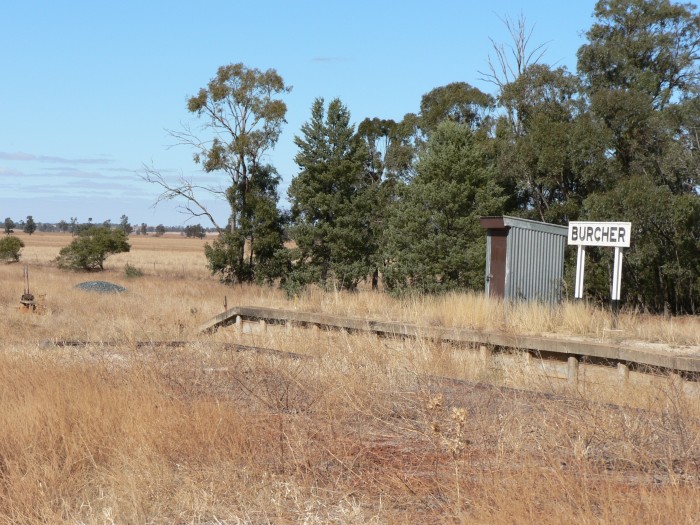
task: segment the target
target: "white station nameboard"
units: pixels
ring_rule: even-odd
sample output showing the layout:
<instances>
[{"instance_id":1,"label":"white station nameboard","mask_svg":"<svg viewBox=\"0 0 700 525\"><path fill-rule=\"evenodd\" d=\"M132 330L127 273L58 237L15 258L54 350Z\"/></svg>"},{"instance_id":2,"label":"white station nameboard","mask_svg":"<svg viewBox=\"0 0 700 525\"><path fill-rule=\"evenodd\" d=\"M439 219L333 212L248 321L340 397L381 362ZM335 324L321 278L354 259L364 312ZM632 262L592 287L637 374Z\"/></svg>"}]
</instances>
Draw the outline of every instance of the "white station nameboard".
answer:
<instances>
[{"instance_id":1,"label":"white station nameboard","mask_svg":"<svg viewBox=\"0 0 700 525\"><path fill-rule=\"evenodd\" d=\"M622 266L623 258L622 248L630 247L631 227L631 222L593 222L575 221L569 223L568 236L568 245L578 245L575 288L574 297L578 299L583 298L584 284L585 250L587 246L615 247L613 269L613 276L611 290L611 298L616 309L620 299Z\"/></svg>"},{"instance_id":2,"label":"white station nameboard","mask_svg":"<svg viewBox=\"0 0 700 525\"><path fill-rule=\"evenodd\" d=\"M626 247L630 247L631 227L631 222L590 222L574 221L569 223L568 236L568 244L581 246Z\"/></svg>"}]
</instances>

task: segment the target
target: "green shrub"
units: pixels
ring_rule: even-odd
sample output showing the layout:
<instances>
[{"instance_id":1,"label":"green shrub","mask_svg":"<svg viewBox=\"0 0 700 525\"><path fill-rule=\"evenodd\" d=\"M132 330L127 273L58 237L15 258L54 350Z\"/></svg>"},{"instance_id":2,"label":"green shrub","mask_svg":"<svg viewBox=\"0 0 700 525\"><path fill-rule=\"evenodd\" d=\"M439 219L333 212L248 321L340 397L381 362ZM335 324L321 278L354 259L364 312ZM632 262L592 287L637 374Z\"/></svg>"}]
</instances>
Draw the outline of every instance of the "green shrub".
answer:
<instances>
[{"instance_id":1,"label":"green shrub","mask_svg":"<svg viewBox=\"0 0 700 525\"><path fill-rule=\"evenodd\" d=\"M130 246L127 240L127 236L123 230L110 228L102 226L97 227L93 226L79 232L77 238L72 241L70 245L61 249L56 261L60 268L78 270L103 270L104 261L108 255L130 251Z\"/></svg>"},{"instance_id":2,"label":"green shrub","mask_svg":"<svg viewBox=\"0 0 700 525\"><path fill-rule=\"evenodd\" d=\"M17 237L13 236L4 236L0 241L0 260L15 262L19 261L20 257L21 249L25 246L23 241Z\"/></svg>"},{"instance_id":3,"label":"green shrub","mask_svg":"<svg viewBox=\"0 0 700 525\"><path fill-rule=\"evenodd\" d=\"M141 277L145 274L144 273L141 269L132 265L128 263L126 263L125 268L125 276L128 278L132 278Z\"/></svg>"}]
</instances>

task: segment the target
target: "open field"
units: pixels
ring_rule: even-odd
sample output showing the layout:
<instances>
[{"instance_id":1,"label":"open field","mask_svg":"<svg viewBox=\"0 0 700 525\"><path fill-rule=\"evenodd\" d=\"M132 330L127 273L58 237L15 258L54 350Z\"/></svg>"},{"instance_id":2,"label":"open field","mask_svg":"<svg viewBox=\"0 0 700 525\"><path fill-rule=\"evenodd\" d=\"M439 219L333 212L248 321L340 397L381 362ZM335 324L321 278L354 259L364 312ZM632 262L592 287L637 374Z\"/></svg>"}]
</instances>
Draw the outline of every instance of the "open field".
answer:
<instances>
[{"instance_id":1,"label":"open field","mask_svg":"<svg viewBox=\"0 0 700 525\"><path fill-rule=\"evenodd\" d=\"M608 312L581 304L566 303L555 309L539 304L532 304L509 307L496 301L486 300L479 294L450 294L440 297L424 297L396 300L380 293L325 293L313 288L302 296L290 300L277 290L252 287L226 287L219 284L208 272L203 251L206 240L190 239L177 235L168 235L161 237L132 235L129 240L132 246L132 252L110 256L105 263L106 272L102 274L56 273L74 283L93 279L106 279L125 285L124 266L129 264L142 270L147 278L139 283L138 287L161 286L156 278L197 280L197 308L206 314L202 319L221 311L225 295L229 303L287 308L292 307L307 311L364 317L389 321L402 321L428 325L511 331L515 333L539 335L555 334L586 337L598 340L639 341L669 345L673 348L686 347L700 347L700 320L693 316L668 318L636 312L625 312L620 315L617 330L613 330L612 320ZM21 260L49 275L60 248L71 243L71 234L35 234L31 236L17 234L26 242ZM21 268L8 264L6 269L18 276L21 296ZM39 280L38 270L31 274ZM209 310L203 309L205 304L211 305Z\"/></svg>"},{"instance_id":2,"label":"open field","mask_svg":"<svg viewBox=\"0 0 700 525\"><path fill-rule=\"evenodd\" d=\"M399 301L370 291L350 295L313 290L292 300L271 288L221 286L206 270L201 240L131 236L132 252L108 258L105 272L89 274L58 271L51 262L70 235L35 234L25 239L23 258L29 264L31 292L42 298L41 314L22 314L16 309L23 288L21 264L0 265L0 513L0 523L225 523L229 524L342 523L696 523L700 514L700 400L685 395L676 378L661 379L650 387L602 385L577 390L531 370L514 355L507 370L486 370L470 351L420 340L395 341L364 335L274 327L264 333L240 334L231 327L206 336L196 333L200 324L229 304L256 305L439 325L594 338L632 339L688 352L700 345L700 324L695 318L663 319L629 312L620 316L621 332L612 332L608 314L584 305L506 307L473 294ZM129 292L110 296L80 291L74 285L87 280L106 280L126 287ZM296 355L235 350L234 344L279 349ZM123 272L127 263L144 271L144 277L128 279ZM182 346L143 345L149 341L190 341ZM86 346L54 346L49 341L90 341Z\"/></svg>"}]
</instances>

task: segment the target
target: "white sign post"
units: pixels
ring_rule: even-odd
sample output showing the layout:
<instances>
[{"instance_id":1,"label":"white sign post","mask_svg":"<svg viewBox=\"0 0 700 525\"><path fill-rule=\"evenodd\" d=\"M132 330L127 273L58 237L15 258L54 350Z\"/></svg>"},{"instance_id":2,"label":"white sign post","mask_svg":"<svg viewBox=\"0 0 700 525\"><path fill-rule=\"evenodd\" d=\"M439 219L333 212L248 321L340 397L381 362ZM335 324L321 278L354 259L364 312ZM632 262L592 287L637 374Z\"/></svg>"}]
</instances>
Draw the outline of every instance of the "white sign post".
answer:
<instances>
[{"instance_id":1,"label":"white sign post","mask_svg":"<svg viewBox=\"0 0 700 525\"><path fill-rule=\"evenodd\" d=\"M611 299L616 309L620 299L622 264L623 259L622 248L630 247L631 227L631 222L591 222L575 221L569 223L568 238L568 245L578 245L574 298L579 299L583 298L585 257L585 246L615 247L613 275L611 290Z\"/></svg>"}]
</instances>

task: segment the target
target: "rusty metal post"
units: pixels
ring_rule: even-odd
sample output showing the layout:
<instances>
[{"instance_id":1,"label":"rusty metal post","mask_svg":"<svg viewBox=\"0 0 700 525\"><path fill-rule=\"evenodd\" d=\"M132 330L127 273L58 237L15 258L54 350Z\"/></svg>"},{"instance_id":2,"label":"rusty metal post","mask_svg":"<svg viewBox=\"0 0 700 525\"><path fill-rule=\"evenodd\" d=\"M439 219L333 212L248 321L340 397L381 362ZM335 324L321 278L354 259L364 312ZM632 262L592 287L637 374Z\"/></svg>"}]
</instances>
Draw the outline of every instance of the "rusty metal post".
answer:
<instances>
[{"instance_id":1,"label":"rusty metal post","mask_svg":"<svg viewBox=\"0 0 700 525\"><path fill-rule=\"evenodd\" d=\"M35 300L34 295L30 293L29 284L29 275L28 266L26 263L23 268L24 288L24 292L20 300L20 308L23 312L36 311L36 304Z\"/></svg>"}]
</instances>

